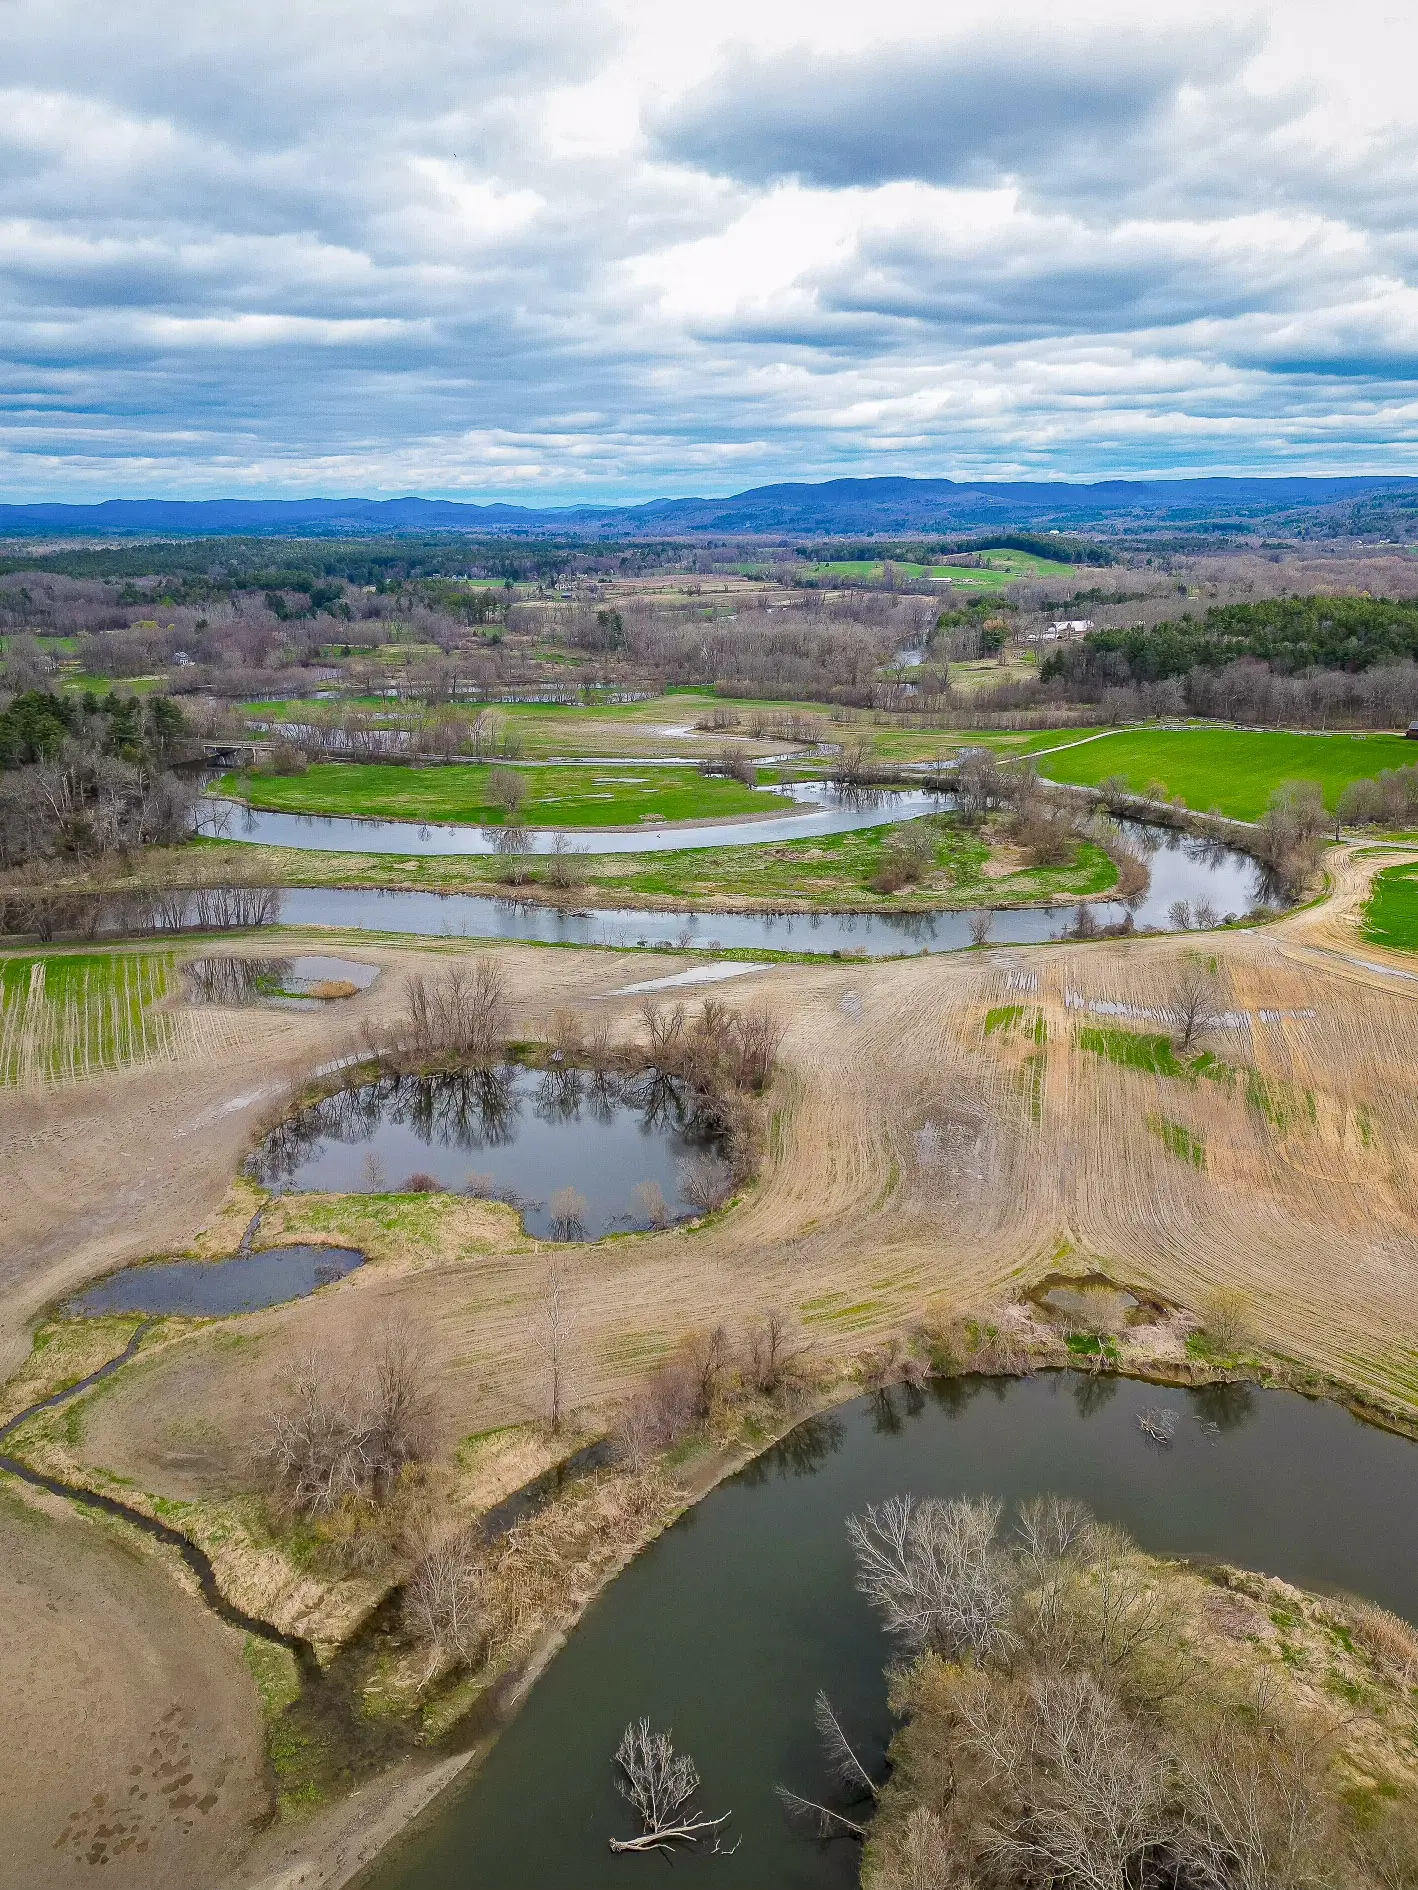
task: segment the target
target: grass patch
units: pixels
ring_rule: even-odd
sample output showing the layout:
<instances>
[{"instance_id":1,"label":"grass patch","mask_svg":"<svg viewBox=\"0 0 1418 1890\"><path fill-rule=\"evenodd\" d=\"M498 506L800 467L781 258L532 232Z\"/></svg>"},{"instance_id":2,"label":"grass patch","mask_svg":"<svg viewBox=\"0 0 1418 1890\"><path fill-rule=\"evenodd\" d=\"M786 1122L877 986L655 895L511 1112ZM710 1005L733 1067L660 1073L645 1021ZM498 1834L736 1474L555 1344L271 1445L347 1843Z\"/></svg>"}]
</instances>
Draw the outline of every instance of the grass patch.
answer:
<instances>
[{"instance_id":1,"label":"grass patch","mask_svg":"<svg viewBox=\"0 0 1418 1890\"><path fill-rule=\"evenodd\" d=\"M505 810L492 799L493 764L459 764L418 768L388 763L316 763L300 776L276 777L225 776L217 791L242 797L257 808L279 811L492 826L505 824ZM694 770L626 763L605 768L540 766L518 768L515 778L526 787L521 813L529 825L570 827L637 824L649 820L679 821L788 812L791 807L732 780L703 777Z\"/></svg>"},{"instance_id":2,"label":"grass patch","mask_svg":"<svg viewBox=\"0 0 1418 1890\"><path fill-rule=\"evenodd\" d=\"M1116 1340L1111 1335L1092 1333L1072 1333L1066 1337L1066 1348L1071 1356L1089 1359L1100 1358L1114 1364L1119 1362L1120 1356Z\"/></svg>"},{"instance_id":3,"label":"grass patch","mask_svg":"<svg viewBox=\"0 0 1418 1890\"><path fill-rule=\"evenodd\" d=\"M1109 1027L1082 1027L1077 1034L1080 1047L1119 1066L1158 1075L1183 1078L1189 1071L1178 1060L1170 1037L1164 1034L1150 1034Z\"/></svg>"},{"instance_id":4,"label":"grass patch","mask_svg":"<svg viewBox=\"0 0 1418 1890\"><path fill-rule=\"evenodd\" d=\"M1140 795L1159 782L1191 809L1254 822L1262 815L1273 790L1288 779L1317 780L1331 809L1351 780L1377 776L1382 770L1412 764L1418 757L1415 746L1400 735L1326 735L1201 727L1127 729L1052 754L1042 772L1063 783L1095 786L1108 776L1121 776Z\"/></svg>"},{"instance_id":5,"label":"grass patch","mask_svg":"<svg viewBox=\"0 0 1418 1890\"><path fill-rule=\"evenodd\" d=\"M1180 1124L1170 1119L1150 1114L1146 1119L1149 1130L1158 1136L1170 1153L1201 1171L1208 1166L1204 1141Z\"/></svg>"},{"instance_id":6,"label":"grass patch","mask_svg":"<svg viewBox=\"0 0 1418 1890\"><path fill-rule=\"evenodd\" d=\"M1408 864L1387 868L1376 875L1362 917L1362 930L1364 938L1388 948L1409 951L1418 950L1418 865Z\"/></svg>"},{"instance_id":7,"label":"grass patch","mask_svg":"<svg viewBox=\"0 0 1418 1890\"><path fill-rule=\"evenodd\" d=\"M634 854L588 854L576 862L577 904L701 910L721 906L778 911L903 911L1042 904L1054 899L1092 899L1104 896L1116 885L1116 867L1108 856L1090 843L1079 843L1070 862L1058 867L1028 868L997 878L986 875L996 833L966 828L948 814L912 822L912 829L930 834L934 852L918 879L897 893L885 894L874 889L894 828L886 827L779 843ZM261 850L284 884L480 892L498 886L502 864L492 856L433 856L401 859L396 855L329 853L267 847ZM209 873L249 868L250 848L206 839L189 845L202 850ZM532 886L546 882L546 863L533 856L528 863ZM661 936L649 922L647 938Z\"/></svg>"},{"instance_id":8,"label":"grass patch","mask_svg":"<svg viewBox=\"0 0 1418 1890\"><path fill-rule=\"evenodd\" d=\"M900 576L913 579L930 579L953 591L994 593L1021 579L1036 577L1066 577L1076 573L1077 568L1067 563L1012 549L993 549L980 554L979 567L950 564L937 565L892 561L891 569ZM819 563L809 568L813 577L854 579L869 582L884 579L885 561L839 560Z\"/></svg>"},{"instance_id":9,"label":"grass patch","mask_svg":"<svg viewBox=\"0 0 1418 1890\"><path fill-rule=\"evenodd\" d=\"M168 992L174 960L173 953L84 953L8 958L0 963L0 1084L39 1080L73 1080L148 1058L165 1050L173 1035L173 1019L155 1009Z\"/></svg>"}]
</instances>

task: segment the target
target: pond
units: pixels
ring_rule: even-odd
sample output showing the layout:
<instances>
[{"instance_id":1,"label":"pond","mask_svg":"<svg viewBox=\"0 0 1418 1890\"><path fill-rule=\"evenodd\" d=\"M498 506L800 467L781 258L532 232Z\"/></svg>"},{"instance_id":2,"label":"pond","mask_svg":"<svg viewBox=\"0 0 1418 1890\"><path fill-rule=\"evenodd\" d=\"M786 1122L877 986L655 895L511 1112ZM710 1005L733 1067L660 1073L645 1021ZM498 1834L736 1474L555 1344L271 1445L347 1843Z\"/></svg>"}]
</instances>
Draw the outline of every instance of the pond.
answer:
<instances>
[{"instance_id":1,"label":"pond","mask_svg":"<svg viewBox=\"0 0 1418 1890\"><path fill-rule=\"evenodd\" d=\"M526 829L526 850L545 854L560 840L576 852L633 854L780 843L854 831L916 818L949 808L950 796L926 790L840 790L820 780L762 789L766 809L788 797L804 811L760 818L625 829ZM209 797L198 803L197 833L255 844L310 850L428 856L498 854L504 829L337 816L303 815L252 809L239 802Z\"/></svg>"},{"instance_id":2,"label":"pond","mask_svg":"<svg viewBox=\"0 0 1418 1890\"><path fill-rule=\"evenodd\" d=\"M281 915L284 924L576 945L645 946L886 956L924 951L936 953L967 949L972 943L969 911L912 913L745 913L644 911L627 907L575 911L490 895L295 887L284 891ZM1175 930L1178 902L1186 903L1188 920L1209 906L1216 918L1281 907L1281 899L1261 864L1244 853L1167 828L1125 822L1127 837L1146 855L1151 872L1150 890L1132 909L1136 926ZM1043 942L1064 936L1077 922L1077 907L996 909L988 942L1003 945ZM1120 903L1100 899L1089 907L1100 926L1118 923L1126 914Z\"/></svg>"},{"instance_id":3,"label":"pond","mask_svg":"<svg viewBox=\"0 0 1418 1890\"><path fill-rule=\"evenodd\" d=\"M183 997L188 1003L239 1006L260 1003L277 1008L313 1010L368 989L379 976L379 967L340 957L316 954L287 957L257 957L237 955L207 956L189 961L182 966Z\"/></svg>"},{"instance_id":4,"label":"pond","mask_svg":"<svg viewBox=\"0 0 1418 1890\"><path fill-rule=\"evenodd\" d=\"M627 1810L612 1788L611 1756L626 1722L647 1714L697 1760L707 1810L731 1810L742 1845L734 1857L677 1857L677 1871L744 1890L843 1890L856 1883L860 1852L848 1842L821 1845L788 1826L772 1792L779 1781L818 1797L830 1791L811 1719L814 1694L825 1687L850 1734L879 1759L890 1731L882 1670L892 1650L854 1585L844 1517L892 1494L995 1495L1009 1504L1050 1491L1081 1499L1152 1551L1220 1558L1309 1585L1352 1589L1418 1620L1418 1449L1327 1404L1235 1386L1188 1393L1107 1378L1052 1373L1024 1381L965 1379L853 1403L836 1416L813 1421L674 1525L597 1600L473 1779L455 1789L362 1880L362 1890L621 1890L664 1866L609 1854L607 1836L631 1834ZM1160 1404L1181 1415L1175 1446L1159 1450L1139 1432L1137 1416Z\"/></svg>"},{"instance_id":5,"label":"pond","mask_svg":"<svg viewBox=\"0 0 1418 1890\"><path fill-rule=\"evenodd\" d=\"M299 1298L344 1277L364 1263L365 1256L357 1250L319 1245L289 1245L241 1253L215 1262L187 1261L144 1263L125 1268L102 1279L63 1305L64 1316L78 1318L124 1313L177 1314L205 1317L251 1312Z\"/></svg>"},{"instance_id":6,"label":"pond","mask_svg":"<svg viewBox=\"0 0 1418 1890\"><path fill-rule=\"evenodd\" d=\"M520 1208L527 1232L541 1239L588 1239L692 1215L693 1176L712 1182L721 1172L718 1127L684 1083L651 1070L629 1078L566 1067L544 1072L509 1066L428 1076L392 1076L337 1092L279 1124L252 1159L251 1170L267 1186L335 1193L444 1190L506 1200Z\"/></svg>"}]
</instances>

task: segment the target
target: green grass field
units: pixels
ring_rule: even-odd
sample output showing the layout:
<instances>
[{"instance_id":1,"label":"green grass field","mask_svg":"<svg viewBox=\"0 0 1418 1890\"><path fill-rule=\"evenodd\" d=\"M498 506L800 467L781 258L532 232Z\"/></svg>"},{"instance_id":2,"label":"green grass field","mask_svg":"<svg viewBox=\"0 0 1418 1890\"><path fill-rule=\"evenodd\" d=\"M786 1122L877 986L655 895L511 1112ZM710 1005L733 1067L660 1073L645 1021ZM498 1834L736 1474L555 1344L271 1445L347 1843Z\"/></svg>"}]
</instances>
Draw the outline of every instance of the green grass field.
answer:
<instances>
[{"instance_id":1,"label":"green grass field","mask_svg":"<svg viewBox=\"0 0 1418 1890\"><path fill-rule=\"evenodd\" d=\"M1363 936L1373 942L1394 949L1418 951L1418 866L1407 864L1385 869L1376 875L1363 916Z\"/></svg>"},{"instance_id":2,"label":"green grass field","mask_svg":"<svg viewBox=\"0 0 1418 1890\"><path fill-rule=\"evenodd\" d=\"M731 780L705 778L690 768L642 766L629 762L595 766L535 766L516 769L516 776L526 787L521 816L530 826L632 826L653 818L671 822L788 812L789 806ZM387 764L317 763L300 777L226 776L217 791L242 796L259 809L477 825L502 825L505 811L490 798L491 765L469 764L416 768Z\"/></svg>"},{"instance_id":3,"label":"green grass field","mask_svg":"<svg viewBox=\"0 0 1418 1890\"><path fill-rule=\"evenodd\" d=\"M90 953L10 958L0 961L0 1084L13 1085L24 1081L73 1079L145 1059L163 1049L171 1036L171 1018L155 1009L168 991L174 956L170 952L135 954Z\"/></svg>"},{"instance_id":4,"label":"green grass field","mask_svg":"<svg viewBox=\"0 0 1418 1890\"><path fill-rule=\"evenodd\" d=\"M905 562L893 563L893 569L902 577L948 583L952 590L984 592L997 591L1021 579L1065 576L1076 570L1075 566L1017 550L997 549L982 554L984 562L980 569L951 564L930 566ZM864 581L880 581L884 575L884 562L843 560L820 563L811 567L813 576L823 578L839 577Z\"/></svg>"},{"instance_id":5,"label":"green grass field","mask_svg":"<svg viewBox=\"0 0 1418 1890\"><path fill-rule=\"evenodd\" d=\"M1257 820L1264 812L1272 791L1285 781L1302 779L1319 781L1331 809L1348 782L1418 762L1418 746L1397 735L1354 736L1258 732L1204 726L1191 729L1128 729L1054 753L1041 763L1041 774L1061 782L1093 786L1109 776L1123 776L1133 791L1144 794L1156 782L1197 812L1217 811L1236 819Z\"/></svg>"}]
</instances>

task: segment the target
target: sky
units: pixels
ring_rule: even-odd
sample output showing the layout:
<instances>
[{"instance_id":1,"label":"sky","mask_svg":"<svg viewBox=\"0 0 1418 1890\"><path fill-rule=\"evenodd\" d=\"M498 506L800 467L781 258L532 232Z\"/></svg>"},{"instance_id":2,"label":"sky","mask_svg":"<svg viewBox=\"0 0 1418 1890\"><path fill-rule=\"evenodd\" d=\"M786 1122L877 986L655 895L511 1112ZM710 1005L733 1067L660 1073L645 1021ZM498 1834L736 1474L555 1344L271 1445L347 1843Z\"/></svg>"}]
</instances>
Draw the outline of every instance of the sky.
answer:
<instances>
[{"instance_id":1,"label":"sky","mask_svg":"<svg viewBox=\"0 0 1418 1890\"><path fill-rule=\"evenodd\" d=\"M770 481L884 474L1065 479L1208 472L1418 472L1418 11L1391 0L1289 0L1244 11L1152 0L852 0L460 0L0 0L0 498L404 494L552 504L730 492Z\"/></svg>"}]
</instances>

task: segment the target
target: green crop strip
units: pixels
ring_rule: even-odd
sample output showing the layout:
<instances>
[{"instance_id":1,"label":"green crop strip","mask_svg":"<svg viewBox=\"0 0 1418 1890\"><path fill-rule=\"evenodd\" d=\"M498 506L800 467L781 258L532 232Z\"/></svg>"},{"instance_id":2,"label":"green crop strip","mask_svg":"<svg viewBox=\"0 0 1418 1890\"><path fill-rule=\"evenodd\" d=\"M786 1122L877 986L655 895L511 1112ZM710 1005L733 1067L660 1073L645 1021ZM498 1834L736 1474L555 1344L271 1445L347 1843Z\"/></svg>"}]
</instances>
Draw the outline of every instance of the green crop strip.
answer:
<instances>
[{"instance_id":1,"label":"green crop strip","mask_svg":"<svg viewBox=\"0 0 1418 1890\"><path fill-rule=\"evenodd\" d=\"M1148 1129L1158 1136L1170 1153L1200 1170L1205 1170L1207 1163L1205 1145L1202 1139L1194 1135L1181 1124L1164 1117L1150 1115L1146 1118Z\"/></svg>"},{"instance_id":2,"label":"green crop strip","mask_svg":"<svg viewBox=\"0 0 1418 1890\"><path fill-rule=\"evenodd\" d=\"M173 1036L173 1019L155 1009L167 993L174 959L171 953L146 954L79 954L5 960L0 967L0 1084L72 1080L144 1060L165 1050Z\"/></svg>"},{"instance_id":3,"label":"green crop strip","mask_svg":"<svg viewBox=\"0 0 1418 1890\"><path fill-rule=\"evenodd\" d=\"M988 1036L1001 1031L1008 1033L1012 1031L1024 1014L1024 1006L1016 1004L991 1008L987 1012L984 1025L984 1034Z\"/></svg>"}]
</instances>

